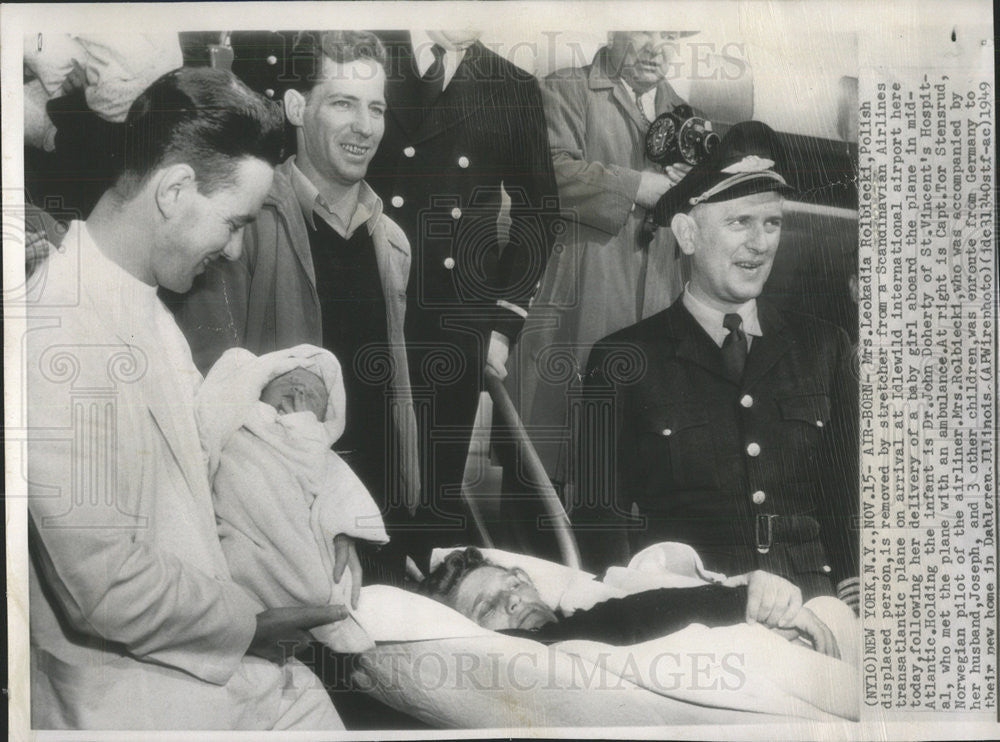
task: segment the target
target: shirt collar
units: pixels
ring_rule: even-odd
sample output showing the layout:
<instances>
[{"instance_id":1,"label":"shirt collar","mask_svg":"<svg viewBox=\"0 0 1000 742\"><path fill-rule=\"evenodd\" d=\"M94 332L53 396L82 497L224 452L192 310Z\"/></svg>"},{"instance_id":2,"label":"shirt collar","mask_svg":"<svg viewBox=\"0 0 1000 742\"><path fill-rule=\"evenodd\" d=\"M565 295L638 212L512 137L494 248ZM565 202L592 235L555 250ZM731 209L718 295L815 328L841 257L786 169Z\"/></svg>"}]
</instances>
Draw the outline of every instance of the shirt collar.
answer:
<instances>
[{"instance_id":1,"label":"shirt collar","mask_svg":"<svg viewBox=\"0 0 1000 742\"><path fill-rule=\"evenodd\" d=\"M418 74L423 77L434 61L432 47L436 42L429 36L425 30L412 30L410 34L413 51ZM452 79L466 53L465 49L457 50L441 45L445 52L443 58L444 76L442 89L446 88Z\"/></svg>"},{"instance_id":2,"label":"shirt collar","mask_svg":"<svg viewBox=\"0 0 1000 742\"><path fill-rule=\"evenodd\" d=\"M381 200L367 182L363 180L358 183L358 188L335 204L327 204L315 185L299 170L293 156L289 168L292 187L305 219L310 228L315 229L315 213L319 215L328 225L344 238L350 238L359 226L367 224L369 233L373 233L376 222L381 215L383 207Z\"/></svg>"},{"instance_id":3,"label":"shirt collar","mask_svg":"<svg viewBox=\"0 0 1000 742\"><path fill-rule=\"evenodd\" d=\"M682 300L684 305L699 324L709 335L717 345L721 346L729 332L723 325L725 313L716 309L693 295L689 290L689 285L685 285ZM742 317L742 329L747 336L754 337L762 337L762 332L758 316L756 299L752 299L734 310Z\"/></svg>"},{"instance_id":4,"label":"shirt collar","mask_svg":"<svg viewBox=\"0 0 1000 742\"><path fill-rule=\"evenodd\" d=\"M655 100L658 85L653 86L641 94L637 94L634 88L622 77L617 77L618 81L623 85L631 98L635 99L637 96L645 100L650 99Z\"/></svg>"},{"instance_id":5,"label":"shirt collar","mask_svg":"<svg viewBox=\"0 0 1000 742\"><path fill-rule=\"evenodd\" d=\"M655 85L643 93L638 95L632 86L622 77L618 77L617 80L621 84L631 100L641 107L643 115L650 121L656 118L656 98L658 85Z\"/></svg>"}]
</instances>

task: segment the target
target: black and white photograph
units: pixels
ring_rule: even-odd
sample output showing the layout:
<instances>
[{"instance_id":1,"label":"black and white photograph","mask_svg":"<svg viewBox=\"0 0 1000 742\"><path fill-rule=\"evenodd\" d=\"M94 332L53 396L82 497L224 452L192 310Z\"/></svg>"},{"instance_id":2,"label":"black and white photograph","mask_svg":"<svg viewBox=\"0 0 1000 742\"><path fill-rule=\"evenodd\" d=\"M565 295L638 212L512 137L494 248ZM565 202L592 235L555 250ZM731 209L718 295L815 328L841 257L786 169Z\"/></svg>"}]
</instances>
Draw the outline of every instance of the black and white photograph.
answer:
<instances>
[{"instance_id":1,"label":"black and white photograph","mask_svg":"<svg viewBox=\"0 0 1000 742\"><path fill-rule=\"evenodd\" d=\"M609 739L968 739L998 734L997 306L994 30L987 2L638 2L461 0L457 2L329 2L2 4L5 459L9 727L11 739L243 739L247 731L278 739L598 738Z\"/></svg>"}]
</instances>

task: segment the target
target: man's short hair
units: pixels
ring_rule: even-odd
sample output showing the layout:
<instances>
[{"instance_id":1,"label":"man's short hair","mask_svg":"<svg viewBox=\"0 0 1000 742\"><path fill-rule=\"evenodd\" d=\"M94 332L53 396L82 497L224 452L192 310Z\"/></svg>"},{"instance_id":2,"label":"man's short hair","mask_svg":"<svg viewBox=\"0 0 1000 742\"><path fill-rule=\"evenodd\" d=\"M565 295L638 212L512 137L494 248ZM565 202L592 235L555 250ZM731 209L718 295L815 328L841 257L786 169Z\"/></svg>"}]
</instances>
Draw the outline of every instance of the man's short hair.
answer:
<instances>
[{"instance_id":1,"label":"man's short hair","mask_svg":"<svg viewBox=\"0 0 1000 742\"><path fill-rule=\"evenodd\" d=\"M286 83L286 89L291 88L305 94L312 90L315 85L323 80L323 59L327 58L336 63L345 64L361 59L370 59L385 67L387 58L385 47L375 34L367 31L344 31L305 31L299 34L295 41L292 54L293 60L290 78Z\"/></svg>"},{"instance_id":2,"label":"man's short hair","mask_svg":"<svg viewBox=\"0 0 1000 742\"><path fill-rule=\"evenodd\" d=\"M464 549L452 551L444 559L427 577L421 585L421 592L430 597L440 600L447 598L460 584L466 575L478 568L486 566L498 566L486 558L478 548L468 547Z\"/></svg>"},{"instance_id":3,"label":"man's short hair","mask_svg":"<svg viewBox=\"0 0 1000 742\"><path fill-rule=\"evenodd\" d=\"M149 175L162 167L182 163L188 164L195 172L199 191L206 193L231 182L240 161L248 157L262 160L274 166L281 161L283 137L283 117L279 107L253 92L232 73L223 69L183 67L165 74L151 84L133 103L126 118L122 168L115 188L123 196L130 197Z\"/></svg>"}]
</instances>

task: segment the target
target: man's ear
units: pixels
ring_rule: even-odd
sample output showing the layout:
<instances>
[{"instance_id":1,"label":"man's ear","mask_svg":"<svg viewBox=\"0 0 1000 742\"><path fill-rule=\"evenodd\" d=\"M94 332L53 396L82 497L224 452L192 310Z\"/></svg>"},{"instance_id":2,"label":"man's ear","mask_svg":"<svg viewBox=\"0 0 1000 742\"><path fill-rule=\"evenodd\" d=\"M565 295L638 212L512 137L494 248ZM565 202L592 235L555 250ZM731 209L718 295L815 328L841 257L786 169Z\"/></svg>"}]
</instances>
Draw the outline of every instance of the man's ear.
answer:
<instances>
[{"instance_id":1,"label":"man's ear","mask_svg":"<svg viewBox=\"0 0 1000 742\"><path fill-rule=\"evenodd\" d=\"M160 213L164 218L169 219L179 213L184 199L189 193L197 190L197 182L195 173L192 167L185 163L178 163L162 169L154 181L156 205Z\"/></svg>"},{"instance_id":2,"label":"man's ear","mask_svg":"<svg viewBox=\"0 0 1000 742\"><path fill-rule=\"evenodd\" d=\"M692 255L695 251L695 238L697 234L698 227L696 222L689 214L683 213L676 213L671 220L671 230L675 237L682 252L686 255Z\"/></svg>"},{"instance_id":3,"label":"man's ear","mask_svg":"<svg viewBox=\"0 0 1000 742\"><path fill-rule=\"evenodd\" d=\"M304 95L298 91L290 88L285 93L283 98L285 114L288 120L293 126L300 127L303 125L303 115L306 104L306 100Z\"/></svg>"}]
</instances>

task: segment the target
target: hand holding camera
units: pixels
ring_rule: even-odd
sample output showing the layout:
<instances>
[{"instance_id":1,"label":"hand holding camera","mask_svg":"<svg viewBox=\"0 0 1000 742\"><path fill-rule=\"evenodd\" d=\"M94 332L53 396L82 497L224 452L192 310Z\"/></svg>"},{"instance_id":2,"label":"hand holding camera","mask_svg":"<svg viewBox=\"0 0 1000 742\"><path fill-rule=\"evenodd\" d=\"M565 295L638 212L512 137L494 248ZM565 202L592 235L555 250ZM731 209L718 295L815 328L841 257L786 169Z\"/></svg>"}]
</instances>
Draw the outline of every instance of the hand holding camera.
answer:
<instances>
[{"instance_id":1,"label":"hand holding camera","mask_svg":"<svg viewBox=\"0 0 1000 742\"><path fill-rule=\"evenodd\" d=\"M693 165L706 159L718 145L720 138L714 133L712 122L694 115L692 107L682 104L656 118L647 131L645 147L648 158L662 167L662 172L646 171L642 172L636 203L647 209L652 209L663 194L682 180Z\"/></svg>"},{"instance_id":2,"label":"hand holding camera","mask_svg":"<svg viewBox=\"0 0 1000 742\"><path fill-rule=\"evenodd\" d=\"M691 166L685 163L678 163L665 167L663 172L651 171L642 171L639 186L635 202L647 210L653 208L663 194L678 183L690 169Z\"/></svg>"},{"instance_id":3,"label":"hand holding camera","mask_svg":"<svg viewBox=\"0 0 1000 742\"><path fill-rule=\"evenodd\" d=\"M670 163L686 163L690 166L706 160L718 146L721 140L713 130L712 122L695 115L690 105L682 104L675 107L673 111L662 114L656 118L650 126L646 136L646 153L650 160L666 167Z\"/></svg>"}]
</instances>

